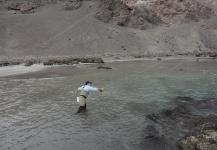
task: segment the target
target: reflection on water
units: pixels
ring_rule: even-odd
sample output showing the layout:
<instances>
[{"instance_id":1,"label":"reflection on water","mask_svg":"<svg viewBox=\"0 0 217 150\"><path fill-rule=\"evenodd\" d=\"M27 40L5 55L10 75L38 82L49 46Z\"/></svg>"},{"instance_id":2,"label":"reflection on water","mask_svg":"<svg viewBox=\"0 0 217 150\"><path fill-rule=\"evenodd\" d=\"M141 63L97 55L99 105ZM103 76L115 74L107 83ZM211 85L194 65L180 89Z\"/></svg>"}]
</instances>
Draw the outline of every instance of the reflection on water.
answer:
<instances>
[{"instance_id":1,"label":"reflection on water","mask_svg":"<svg viewBox=\"0 0 217 150\"><path fill-rule=\"evenodd\" d=\"M108 63L104 65L114 68L110 70L97 70L95 65L84 65L75 75L50 78L35 78L33 74L30 79L12 77L8 78L0 78L0 126L0 149L4 150L7 149L17 150L22 149L44 149L48 150L53 149L72 150L118 150L135 149L139 150L162 149L178 149L176 145L176 141L192 129L186 126L186 122L194 115L207 115L216 113L217 84L217 61L213 60L205 61L175 60L168 60L166 61L145 61ZM77 115L73 114L78 110L78 107L74 90L87 80L91 80L95 86L106 87L105 93L91 93L87 101L87 111ZM69 65L66 69L71 69Z\"/></svg>"}]
</instances>

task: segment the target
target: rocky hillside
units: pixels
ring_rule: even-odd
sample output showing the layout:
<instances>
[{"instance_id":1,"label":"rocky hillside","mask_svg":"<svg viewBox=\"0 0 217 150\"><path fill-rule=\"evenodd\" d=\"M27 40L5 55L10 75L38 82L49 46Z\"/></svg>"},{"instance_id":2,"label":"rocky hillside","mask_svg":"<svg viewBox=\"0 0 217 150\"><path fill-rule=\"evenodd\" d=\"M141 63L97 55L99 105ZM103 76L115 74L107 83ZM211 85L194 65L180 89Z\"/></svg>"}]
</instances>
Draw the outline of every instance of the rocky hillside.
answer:
<instances>
[{"instance_id":1,"label":"rocky hillside","mask_svg":"<svg viewBox=\"0 0 217 150\"><path fill-rule=\"evenodd\" d=\"M216 13L217 7L217 1L213 0L206 1L200 0L102 0L101 3L100 8L96 14L96 17L104 22L108 23L109 22L113 22L121 26L136 27L134 28L146 29L154 25L158 25L164 23L168 24L175 23L184 23L193 21L197 21L200 19L206 19L211 17L211 15Z\"/></svg>"},{"instance_id":2,"label":"rocky hillside","mask_svg":"<svg viewBox=\"0 0 217 150\"><path fill-rule=\"evenodd\" d=\"M64 56L91 56L112 57L116 58L126 56L140 57L189 55L200 56L216 56L217 48L217 0L122 0L15 0L0 0L0 59L20 57L41 57Z\"/></svg>"},{"instance_id":3,"label":"rocky hillside","mask_svg":"<svg viewBox=\"0 0 217 150\"><path fill-rule=\"evenodd\" d=\"M11 0L1 0L0 3L1 4L6 8L9 10L13 10L18 11L24 14L29 13L33 13L37 11L38 11L38 9L44 6L55 4L60 1L63 2L67 2L63 8L63 9L68 10L72 10L77 9L82 6L82 4L83 0L15 0L17 1Z\"/></svg>"},{"instance_id":4,"label":"rocky hillside","mask_svg":"<svg viewBox=\"0 0 217 150\"><path fill-rule=\"evenodd\" d=\"M96 17L106 23L113 22L121 26L133 27L135 28L146 29L154 25L158 25L164 23L170 24L171 23L184 23L193 21L197 21L200 19L205 19L210 18L213 14L217 14L217 1L213 0L203 1L205 0L165 0L167 1L161 0L101 0L99 9L96 13ZM0 2L3 6L9 10L19 11L24 14L27 13L33 13L37 11L40 7L57 3L58 1L67 2L63 8L63 9L68 10L72 10L77 9L81 7L84 0L19 0L15 1L11 0L1 0Z\"/></svg>"}]
</instances>

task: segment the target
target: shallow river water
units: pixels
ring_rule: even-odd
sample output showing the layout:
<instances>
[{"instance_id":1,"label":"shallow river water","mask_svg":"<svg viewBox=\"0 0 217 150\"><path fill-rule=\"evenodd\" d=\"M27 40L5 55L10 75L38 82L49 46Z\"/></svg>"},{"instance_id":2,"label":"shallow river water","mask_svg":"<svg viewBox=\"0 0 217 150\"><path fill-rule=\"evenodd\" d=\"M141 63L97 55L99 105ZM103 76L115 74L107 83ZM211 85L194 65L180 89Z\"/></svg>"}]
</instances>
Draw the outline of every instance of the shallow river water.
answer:
<instances>
[{"instance_id":1,"label":"shallow river water","mask_svg":"<svg viewBox=\"0 0 217 150\"><path fill-rule=\"evenodd\" d=\"M217 60L195 59L186 59L184 60L148 60L128 62L116 62L103 64L104 66L111 67L111 70L100 70L96 68L101 64L54 67L30 74L19 76L14 76L0 77L0 150L71 150L160 150L165 149L170 150L174 150L178 149L176 142L191 130L183 124L185 119L195 115L203 115L216 114L217 86ZM76 100L75 92L78 87L83 85L86 80L93 81L93 86L106 88L105 92L91 92L87 100L87 110L79 114L75 114L79 106ZM162 112L169 109L176 108L184 105L186 111L182 112L176 111L177 114L175 118L165 116Z\"/></svg>"}]
</instances>

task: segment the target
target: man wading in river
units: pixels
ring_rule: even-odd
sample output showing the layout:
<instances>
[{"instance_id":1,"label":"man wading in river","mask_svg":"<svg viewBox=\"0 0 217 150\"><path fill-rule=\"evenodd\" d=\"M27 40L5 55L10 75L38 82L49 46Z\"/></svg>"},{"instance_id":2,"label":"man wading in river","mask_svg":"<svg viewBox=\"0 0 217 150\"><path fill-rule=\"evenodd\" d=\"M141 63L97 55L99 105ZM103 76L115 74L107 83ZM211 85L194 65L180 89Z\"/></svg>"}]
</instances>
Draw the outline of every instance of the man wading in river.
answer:
<instances>
[{"instance_id":1,"label":"man wading in river","mask_svg":"<svg viewBox=\"0 0 217 150\"><path fill-rule=\"evenodd\" d=\"M88 81L87 81L84 86L79 87L77 91L76 92L76 96L79 90L80 92L81 90L79 97L79 102L80 106L77 112L78 113L82 112L81 111L86 109L86 99L89 94L89 91L98 91L103 92L104 88L99 88L93 87L91 86L92 82Z\"/></svg>"}]
</instances>

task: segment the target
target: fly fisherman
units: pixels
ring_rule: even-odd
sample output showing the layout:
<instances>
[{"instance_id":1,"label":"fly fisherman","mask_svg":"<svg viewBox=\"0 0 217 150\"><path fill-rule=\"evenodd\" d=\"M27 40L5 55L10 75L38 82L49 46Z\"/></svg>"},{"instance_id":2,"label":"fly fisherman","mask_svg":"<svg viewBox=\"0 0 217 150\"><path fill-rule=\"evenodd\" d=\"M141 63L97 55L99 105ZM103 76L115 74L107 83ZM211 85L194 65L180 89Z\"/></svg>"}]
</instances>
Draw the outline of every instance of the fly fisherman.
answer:
<instances>
[{"instance_id":1,"label":"fly fisherman","mask_svg":"<svg viewBox=\"0 0 217 150\"><path fill-rule=\"evenodd\" d=\"M99 88L93 87L91 86L92 82L88 81L87 81L84 86L79 87L77 91L76 92L76 96L79 90L80 92L81 90L79 97L79 104L80 106L77 112L78 113L82 112L81 111L86 109L86 98L88 97L89 93L89 91L98 91L103 92L104 88Z\"/></svg>"}]
</instances>

